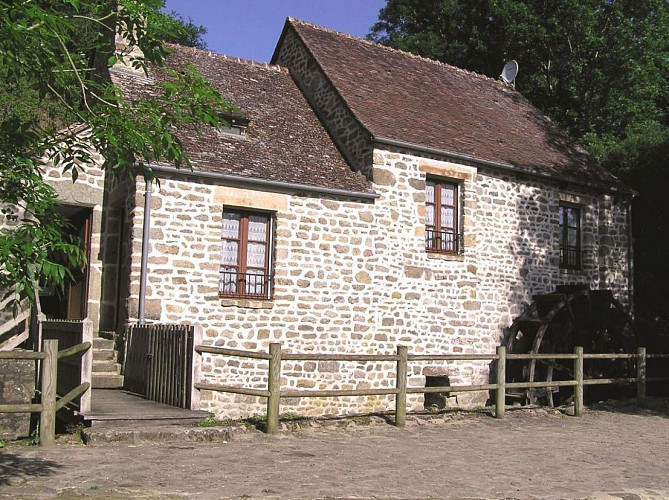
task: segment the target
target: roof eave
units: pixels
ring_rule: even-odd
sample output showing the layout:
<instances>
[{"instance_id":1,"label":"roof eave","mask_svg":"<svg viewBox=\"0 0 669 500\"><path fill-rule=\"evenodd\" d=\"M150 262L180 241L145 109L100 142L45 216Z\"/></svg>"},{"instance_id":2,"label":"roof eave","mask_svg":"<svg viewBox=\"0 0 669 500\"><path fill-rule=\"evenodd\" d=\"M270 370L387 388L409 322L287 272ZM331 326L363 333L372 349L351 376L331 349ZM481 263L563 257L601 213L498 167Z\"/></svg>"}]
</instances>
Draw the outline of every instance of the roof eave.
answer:
<instances>
[{"instance_id":1,"label":"roof eave","mask_svg":"<svg viewBox=\"0 0 669 500\"><path fill-rule=\"evenodd\" d=\"M157 173L205 179L236 187L247 187L257 189L262 189L275 191L288 192L293 194L302 193L308 193L337 196L372 201L380 197L380 195L374 192L353 191L344 189L315 186L305 184L246 177L230 174L200 171L193 169L179 169L171 166L161 165L150 165L151 170Z\"/></svg>"},{"instance_id":2,"label":"roof eave","mask_svg":"<svg viewBox=\"0 0 669 500\"><path fill-rule=\"evenodd\" d=\"M616 186L608 184L596 184L571 180L566 180L557 176L536 171L531 171L508 164L479 158L472 156L414 143L378 136L372 136L372 140L374 144L384 145L413 150L417 152L427 153L452 159L469 162L479 165L510 172L522 174L541 179L550 180L554 182L571 184L571 185L593 189L593 188L609 192L626 194L634 196L637 192L621 183L620 186Z\"/></svg>"}]
</instances>

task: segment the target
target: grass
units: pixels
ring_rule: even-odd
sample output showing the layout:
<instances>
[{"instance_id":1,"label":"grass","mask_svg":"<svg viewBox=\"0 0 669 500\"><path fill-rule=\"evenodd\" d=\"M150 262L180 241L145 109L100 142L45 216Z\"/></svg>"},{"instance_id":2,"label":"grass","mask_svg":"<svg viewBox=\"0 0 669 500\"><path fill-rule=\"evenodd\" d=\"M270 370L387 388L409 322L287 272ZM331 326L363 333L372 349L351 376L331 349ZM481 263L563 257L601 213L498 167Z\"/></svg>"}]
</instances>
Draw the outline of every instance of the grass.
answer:
<instances>
[{"instance_id":1,"label":"grass","mask_svg":"<svg viewBox=\"0 0 669 500\"><path fill-rule=\"evenodd\" d=\"M294 412L287 412L279 414L279 421L291 421L305 420L309 419ZM267 418L267 414L255 414L253 416L243 420L250 423L255 424L262 424L266 423Z\"/></svg>"},{"instance_id":2,"label":"grass","mask_svg":"<svg viewBox=\"0 0 669 500\"><path fill-rule=\"evenodd\" d=\"M28 444L32 446L34 446L39 445L40 441L39 429L35 429L31 434L29 439L28 440Z\"/></svg>"},{"instance_id":3,"label":"grass","mask_svg":"<svg viewBox=\"0 0 669 500\"><path fill-rule=\"evenodd\" d=\"M249 423L253 425L265 424L267 419L267 415L263 414L256 414L252 416L241 420L245 422Z\"/></svg>"},{"instance_id":4,"label":"grass","mask_svg":"<svg viewBox=\"0 0 669 500\"><path fill-rule=\"evenodd\" d=\"M279 419L282 420L286 420L290 421L295 420L300 420L304 418L298 414L293 412L286 412L281 414L280 413Z\"/></svg>"},{"instance_id":5,"label":"grass","mask_svg":"<svg viewBox=\"0 0 669 500\"><path fill-rule=\"evenodd\" d=\"M262 426L266 424L267 417L266 414L256 414L250 417L237 419L219 419L214 415L212 414L199 421L195 426L205 428L225 426L244 425ZM293 412L286 412L279 415L280 421L294 421L306 420L310 419Z\"/></svg>"},{"instance_id":6,"label":"grass","mask_svg":"<svg viewBox=\"0 0 669 500\"><path fill-rule=\"evenodd\" d=\"M34 446L39 444L39 434L37 430L35 430L27 437L23 437L16 439L0 439L0 449L7 448L23 447L30 446Z\"/></svg>"},{"instance_id":7,"label":"grass","mask_svg":"<svg viewBox=\"0 0 669 500\"><path fill-rule=\"evenodd\" d=\"M76 435L81 433L85 427L86 426L82 423L68 423L65 428L65 432L70 435Z\"/></svg>"},{"instance_id":8,"label":"grass","mask_svg":"<svg viewBox=\"0 0 669 500\"><path fill-rule=\"evenodd\" d=\"M198 427L206 428L217 427L234 425L238 422L230 419L225 419L221 420L217 419L213 414L204 418L195 425Z\"/></svg>"}]
</instances>

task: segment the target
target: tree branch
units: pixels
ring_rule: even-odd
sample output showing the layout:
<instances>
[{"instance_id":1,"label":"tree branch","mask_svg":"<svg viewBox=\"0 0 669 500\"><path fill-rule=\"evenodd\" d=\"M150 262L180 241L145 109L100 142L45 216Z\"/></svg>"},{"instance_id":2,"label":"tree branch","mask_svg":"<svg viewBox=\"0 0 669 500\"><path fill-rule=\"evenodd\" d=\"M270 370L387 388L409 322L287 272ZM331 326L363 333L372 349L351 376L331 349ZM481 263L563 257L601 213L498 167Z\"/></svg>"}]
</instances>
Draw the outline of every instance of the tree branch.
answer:
<instances>
[{"instance_id":1,"label":"tree branch","mask_svg":"<svg viewBox=\"0 0 669 500\"><path fill-rule=\"evenodd\" d=\"M88 104L86 94L88 90L81 77L79 70L76 65L72 59L70 54L62 39L58 33L54 30L51 30L57 38L75 74L81 88L84 105L89 112L92 112Z\"/></svg>"}]
</instances>

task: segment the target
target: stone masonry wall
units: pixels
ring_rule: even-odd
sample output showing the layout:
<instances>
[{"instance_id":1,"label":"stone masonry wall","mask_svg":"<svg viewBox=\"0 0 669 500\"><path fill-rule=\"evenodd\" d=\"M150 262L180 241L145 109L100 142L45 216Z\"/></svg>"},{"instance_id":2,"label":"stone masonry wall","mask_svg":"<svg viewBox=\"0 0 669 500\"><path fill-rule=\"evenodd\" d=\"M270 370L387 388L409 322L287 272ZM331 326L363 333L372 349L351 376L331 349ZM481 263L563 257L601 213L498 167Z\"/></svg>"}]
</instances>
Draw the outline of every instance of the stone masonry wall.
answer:
<instances>
[{"instance_id":1,"label":"stone masonry wall","mask_svg":"<svg viewBox=\"0 0 669 500\"><path fill-rule=\"evenodd\" d=\"M315 62L303 43L290 28L286 33L279 52L276 63L289 68L294 80L300 88L309 103L320 119L351 165L371 180L372 149L369 142L370 133L363 128L350 111L344 101L325 75Z\"/></svg>"},{"instance_id":2,"label":"stone masonry wall","mask_svg":"<svg viewBox=\"0 0 669 500\"><path fill-rule=\"evenodd\" d=\"M132 252L133 238L133 229L130 222L135 208L135 184L129 181L119 181L109 178L107 185L107 196L104 209L102 256L103 265L101 309L100 320L100 331L113 331L120 334L125 326L128 305L130 256ZM141 245L141 225L138 239Z\"/></svg>"},{"instance_id":3,"label":"stone masonry wall","mask_svg":"<svg viewBox=\"0 0 669 500\"><path fill-rule=\"evenodd\" d=\"M77 179L74 183L71 174L63 171L61 167L49 165L44 168L44 180L57 191L59 204L74 207L87 207L92 209L93 213L91 243L89 267L89 288L88 315L97 329L100 307L102 264L100 253L102 247L103 217L103 202L105 186L105 173L102 168L103 160L99 155L93 155L91 164L82 166ZM0 229L11 229L19 226L23 217L18 209L7 204L3 204L0 208Z\"/></svg>"},{"instance_id":4,"label":"stone masonry wall","mask_svg":"<svg viewBox=\"0 0 669 500\"><path fill-rule=\"evenodd\" d=\"M35 361L29 360L0 360L0 404L29 404L33 402L35 383ZM31 416L29 413L0 413L0 440L12 440L29 437Z\"/></svg>"},{"instance_id":5,"label":"stone masonry wall","mask_svg":"<svg viewBox=\"0 0 669 500\"><path fill-rule=\"evenodd\" d=\"M479 290L483 307L479 323L493 331L506 327L532 300L533 295L552 292L558 284L585 284L594 289L611 288L615 296L625 304L629 305L629 242L626 217L627 201L613 204L609 195L598 195L575 189L561 189L555 184L526 179L518 180L512 175L496 175L489 171L482 171L479 176L477 188L478 205L477 234L478 269L481 280ZM583 266L582 270L568 270L559 268L559 201L575 203L581 207Z\"/></svg>"},{"instance_id":6,"label":"stone masonry wall","mask_svg":"<svg viewBox=\"0 0 669 500\"><path fill-rule=\"evenodd\" d=\"M70 172L64 172L60 166L50 166L45 169L45 179L58 193L58 200L61 205L92 208L91 244L89 260L88 309L88 317L93 323L95 332L98 331L100 312L100 303L102 291L102 274L103 264L101 255L103 240L103 203L105 187L105 172L102 167L104 160L100 155L93 155L91 164L81 166L77 180L73 181Z\"/></svg>"},{"instance_id":7,"label":"stone masonry wall","mask_svg":"<svg viewBox=\"0 0 669 500\"><path fill-rule=\"evenodd\" d=\"M626 235L624 211L611 199L483 171L467 166L376 150L372 175L379 198L372 203L327 196L308 196L254 191L180 180L161 179L160 191L153 194L147 313L152 320L170 323L201 323L206 344L266 352L270 342L281 342L286 353L393 353L398 345L408 345L411 353L493 353L507 327L533 294L553 291L556 284L577 282L614 288L617 297L627 294ZM217 292L221 245L220 236L223 205L270 211L276 215L274 263L275 287L272 301L220 299ZM465 249L463 255L429 255L424 248L425 200L424 191L426 174L455 180L461 184ZM282 376L282 388L344 389L394 386L394 363L284 362ZM588 259L584 271L568 274L558 269L558 205L562 198L586 202L583 230ZM204 355L203 374L206 382L266 388L266 362ZM352 413L392 409L393 397L347 397L282 400L281 412L293 411L301 414ZM447 376L451 384L488 382L489 362L412 362L409 369L409 386L424 387L426 376ZM202 391L202 406L222 417L241 417L264 412L264 399ZM141 243L133 242L130 312L136 313ZM141 237L143 187L139 184L132 232ZM467 405L484 402L487 394L457 394L457 403ZM422 394L409 397L410 408L422 408ZM615 267L601 268L615 259Z\"/></svg>"}]
</instances>

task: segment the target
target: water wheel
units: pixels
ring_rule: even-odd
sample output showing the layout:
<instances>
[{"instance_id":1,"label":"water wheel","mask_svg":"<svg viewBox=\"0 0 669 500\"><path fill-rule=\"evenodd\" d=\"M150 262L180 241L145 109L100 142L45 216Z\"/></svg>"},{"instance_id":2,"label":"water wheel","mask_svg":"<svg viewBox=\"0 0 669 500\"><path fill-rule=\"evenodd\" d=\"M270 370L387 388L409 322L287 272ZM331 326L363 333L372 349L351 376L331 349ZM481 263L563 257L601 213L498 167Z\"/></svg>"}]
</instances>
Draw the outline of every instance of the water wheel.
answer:
<instances>
[{"instance_id":1,"label":"water wheel","mask_svg":"<svg viewBox=\"0 0 669 500\"><path fill-rule=\"evenodd\" d=\"M585 353L634 353L638 345L638 335L631 318L609 290L591 290L586 286L559 286L556 292L534 296L532 304L512 324L507 331L505 342L508 353L573 353L576 346L582 346ZM573 363L569 360L531 360L527 361L511 361L507 363L507 381L548 381L573 379ZM515 393L510 392L508 396L524 403L554 405L564 403L574 394L571 387L530 389ZM584 369L586 378L607 377L634 377L634 366L630 360L586 360ZM596 391L594 387L587 390L592 396Z\"/></svg>"}]
</instances>

